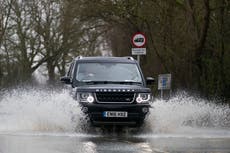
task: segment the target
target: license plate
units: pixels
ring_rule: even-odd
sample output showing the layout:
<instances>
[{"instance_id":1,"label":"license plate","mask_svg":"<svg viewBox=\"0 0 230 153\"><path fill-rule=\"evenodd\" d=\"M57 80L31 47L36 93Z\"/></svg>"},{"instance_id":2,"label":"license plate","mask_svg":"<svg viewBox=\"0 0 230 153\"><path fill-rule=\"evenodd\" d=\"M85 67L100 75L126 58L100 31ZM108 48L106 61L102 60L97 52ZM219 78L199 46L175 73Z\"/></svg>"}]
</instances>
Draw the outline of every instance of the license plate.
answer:
<instances>
[{"instance_id":1,"label":"license plate","mask_svg":"<svg viewBox=\"0 0 230 153\"><path fill-rule=\"evenodd\" d=\"M103 112L103 117L118 117L123 118L128 117L128 113L126 112L122 112L110 111L107 111Z\"/></svg>"}]
</instances>

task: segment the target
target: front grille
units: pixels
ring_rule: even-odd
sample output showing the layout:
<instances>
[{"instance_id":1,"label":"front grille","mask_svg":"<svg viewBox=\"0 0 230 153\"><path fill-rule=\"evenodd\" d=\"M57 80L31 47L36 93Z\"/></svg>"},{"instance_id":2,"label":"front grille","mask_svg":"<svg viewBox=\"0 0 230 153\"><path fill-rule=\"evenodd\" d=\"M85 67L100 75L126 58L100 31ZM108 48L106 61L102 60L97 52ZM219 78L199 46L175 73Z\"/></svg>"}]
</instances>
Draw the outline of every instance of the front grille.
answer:
<instances>
[{"instance_id":1,"label":"front grille","mask_svg":"<svg viewBox=\"0 0 230 153\"><path fill-rule=\"evenodd\" d=\"M98 102L101 103L130 103L134 101L134 96L135 94L131 92L96 92L96 97Z\"/></svg>"}]
</instances>

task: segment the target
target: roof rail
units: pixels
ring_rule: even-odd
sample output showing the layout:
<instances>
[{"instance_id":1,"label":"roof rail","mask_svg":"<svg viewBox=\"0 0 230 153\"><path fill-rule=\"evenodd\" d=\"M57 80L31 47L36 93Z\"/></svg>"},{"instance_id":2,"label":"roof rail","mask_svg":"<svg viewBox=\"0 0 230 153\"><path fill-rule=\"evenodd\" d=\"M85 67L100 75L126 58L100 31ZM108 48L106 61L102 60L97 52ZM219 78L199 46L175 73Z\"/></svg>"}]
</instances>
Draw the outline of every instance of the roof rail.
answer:
<instances>
[{"instance_id":1,"label":"roof rail","mask_svg":"<svg viewBox=\"0 0 230 153\"><path fill-rule=\"evenodd\" d=\"M84 57L80 55L81 56L78 56L74 59L77 60L82 59Z\"/></svg>"},{"instance_id":2,"label":"roof rail","mask_svg":"<svg viewBox=\"0 0 230 153\"><path fill-rule=\"evenodd\" d=\"M134 60L134 58L130 56L126 56L123 58L127 58L129 60Z\"/></svg>"}]
</instances>

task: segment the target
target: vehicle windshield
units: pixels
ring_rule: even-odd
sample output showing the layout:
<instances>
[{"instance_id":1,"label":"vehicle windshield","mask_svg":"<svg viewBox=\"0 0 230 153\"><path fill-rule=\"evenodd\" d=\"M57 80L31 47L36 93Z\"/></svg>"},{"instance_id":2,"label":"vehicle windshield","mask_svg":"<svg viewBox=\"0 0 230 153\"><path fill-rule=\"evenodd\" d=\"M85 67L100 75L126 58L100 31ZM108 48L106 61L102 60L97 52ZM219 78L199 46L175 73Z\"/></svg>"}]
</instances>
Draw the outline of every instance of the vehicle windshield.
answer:
<instances>
[{"instance_id":1,"label":"vehicle windshield","mask_svg":"<svg viewBox=\"0 0 230 153\"><path fill-rule=\"evenodd\" d=\"M78 65L76 79L81 82L126 82L130 82L142 84L142 78L139 70L136 64L128 63L79 63Z\"/></svg>"}]
</instances>

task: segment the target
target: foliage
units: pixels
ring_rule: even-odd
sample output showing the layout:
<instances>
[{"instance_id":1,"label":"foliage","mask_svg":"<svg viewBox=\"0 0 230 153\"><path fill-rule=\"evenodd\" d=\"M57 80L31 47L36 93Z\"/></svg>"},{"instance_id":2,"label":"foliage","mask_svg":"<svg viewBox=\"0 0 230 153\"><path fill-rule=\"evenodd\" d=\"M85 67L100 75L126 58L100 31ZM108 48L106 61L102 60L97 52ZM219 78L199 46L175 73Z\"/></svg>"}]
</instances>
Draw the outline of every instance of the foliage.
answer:
<instances>
[{"instance_id":1,"label":"foliage","mask_svg":"<svg viewBox=\"0 0 230 153\"><path fill-rule=\"evenodd\" d=\"M50 80L54 82L56 75L64 75L66 66L72 57L80 54L85 56L100 55L102 49L106 48L112 51L113 56L130 56L132 46L130 42L131 36L136 32L140 31L145 33L147 37L147 55L141 58L141 65L144 70L145 75L152 75L156 76L160 73L172 73L173 79L173 89L182 88L200 92L207 97L214 96L220 96L229 99L230 79L230 28L230 3L226 0L164 0L69 0L59 0L55 1L43 0L22 1L18 0L1 0L1 22L2 31L0 37L1 50L0 51L0 76L3 83L8 79L12 81L19 80L27 80L35 70L45 66Z\"/></svg>"}]
</instances>

